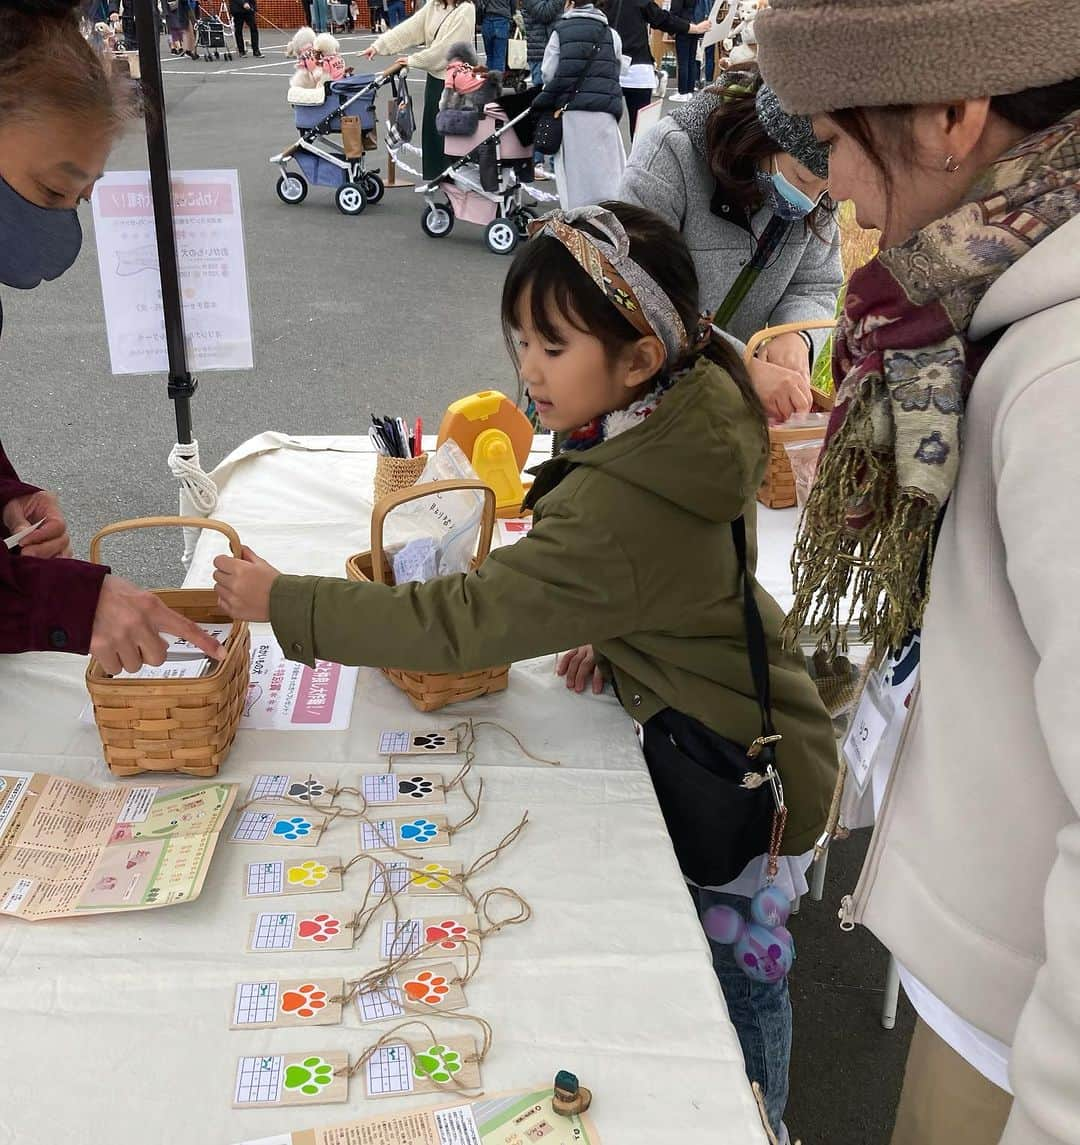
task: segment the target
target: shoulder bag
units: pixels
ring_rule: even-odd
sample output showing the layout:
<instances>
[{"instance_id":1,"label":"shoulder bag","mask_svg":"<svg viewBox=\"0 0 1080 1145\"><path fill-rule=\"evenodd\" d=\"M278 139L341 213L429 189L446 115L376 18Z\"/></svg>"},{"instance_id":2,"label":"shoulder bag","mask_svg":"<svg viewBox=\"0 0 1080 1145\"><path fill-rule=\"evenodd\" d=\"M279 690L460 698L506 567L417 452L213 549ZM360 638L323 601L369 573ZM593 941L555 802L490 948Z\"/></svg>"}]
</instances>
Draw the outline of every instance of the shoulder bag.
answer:
<instances>
[{"instance_id":1,"label":"shoulder bag","mask_svg":"<svg viewBox=\"0 0 1080 1145\"><path fill-rule=\"evenodd\" d=\"M779 739L772 721L769 665L765 633L748 567L745 522L741 516L730 524L742 581L744 622L754 692L761 715L761 735L748 748L718 734L694 718L669 708L658 713L643 726L643 745L648 768L678 861L685 876L699 886L720 887L737 878L752 859L769 852L776 813L781 802L779 784L769 783L769 768L775 768L775 746Z\"/></svg>"}]
</instances>

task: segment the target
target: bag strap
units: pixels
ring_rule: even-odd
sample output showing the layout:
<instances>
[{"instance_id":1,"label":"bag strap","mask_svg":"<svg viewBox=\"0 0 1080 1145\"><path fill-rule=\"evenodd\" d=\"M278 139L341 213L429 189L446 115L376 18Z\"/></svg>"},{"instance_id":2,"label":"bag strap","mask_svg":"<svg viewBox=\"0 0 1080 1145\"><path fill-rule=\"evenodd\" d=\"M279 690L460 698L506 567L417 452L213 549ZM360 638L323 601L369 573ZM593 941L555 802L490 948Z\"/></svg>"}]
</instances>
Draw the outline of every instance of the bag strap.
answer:
<instances>
[{"instance_id":1,"label":"bag strap","mask_svg":"<svg viewBox=\"0 0 1080 1145\"><path fill-rule=\"evenodd\" d=\"M755 597L753 579L749 570L745 517L739 516L730 523L732 535L742 583L744 620L750 665L755 694L761 717L761 736L749 747L748 756L764 770L770 765L775 765L775 745L781 738L775 731L771 708L771 682L764 623Z\"/></svg>"}]
</instances>

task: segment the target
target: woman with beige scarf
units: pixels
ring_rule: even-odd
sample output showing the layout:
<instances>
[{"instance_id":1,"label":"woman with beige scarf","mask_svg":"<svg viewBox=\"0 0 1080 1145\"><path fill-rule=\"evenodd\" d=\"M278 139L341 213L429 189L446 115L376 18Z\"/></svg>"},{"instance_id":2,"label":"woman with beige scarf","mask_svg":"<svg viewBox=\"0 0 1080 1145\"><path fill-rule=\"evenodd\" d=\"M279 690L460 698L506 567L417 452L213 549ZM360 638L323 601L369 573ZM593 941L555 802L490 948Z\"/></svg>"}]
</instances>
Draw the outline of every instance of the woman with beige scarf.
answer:
<instances>
[{"instance_id":1,"label":"woman with beige scarf","mask_svg":"<svg viewBox=\"0 0 1080 1145\"><path fill-rule=\"evenodd\" d=\"M760 69L789 112L811 115L817 136L830 146L830 191L853 201L861 224L883 229L881 254L851 278L833 360L838 402L795 554L796 602L789 624L792 635L806 622L827 645L847 618L846 596L883 658L921 630L920 681L907 714L899 704L881 741L898 740L864 873L843 911L846 922L866 924L902 963L905 986L919 1014L893 1139L895 1145L1049 1145L1080 1141L1080 771L1080 737L1076 736L1080 577L1080 73L1080 0L940 0L914 5L881 0L777 0L756 19Z\"/></svg>"}]
</instances>

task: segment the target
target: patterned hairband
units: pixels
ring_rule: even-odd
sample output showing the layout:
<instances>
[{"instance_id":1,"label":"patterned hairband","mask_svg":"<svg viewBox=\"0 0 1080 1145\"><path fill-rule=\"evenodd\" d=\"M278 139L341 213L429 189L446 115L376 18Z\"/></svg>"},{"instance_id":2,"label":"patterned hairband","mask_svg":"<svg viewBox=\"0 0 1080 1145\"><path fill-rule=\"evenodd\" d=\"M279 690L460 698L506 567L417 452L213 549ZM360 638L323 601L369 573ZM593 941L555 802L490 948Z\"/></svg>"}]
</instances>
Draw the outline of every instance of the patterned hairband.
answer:
<instances>
[{"instance_id":1,"label":"patterned hairband","mask_svg":"<svg viewBox=\"0 0 1080 1145\"><path fill-rule=\"evenodd\" d=\"M597 206L586 206L567 212L556 210L532 223L529 228L530 238L549 235L561 243L618 310L643 336L656 336L664 345L669 363L678 358L688 349L689 341L685 325L667 295L650 275L630 257L628 237L620 221L612 212ZM603 237L596 236L578 228L586 222Z\"/></svg>"}]
</instances>

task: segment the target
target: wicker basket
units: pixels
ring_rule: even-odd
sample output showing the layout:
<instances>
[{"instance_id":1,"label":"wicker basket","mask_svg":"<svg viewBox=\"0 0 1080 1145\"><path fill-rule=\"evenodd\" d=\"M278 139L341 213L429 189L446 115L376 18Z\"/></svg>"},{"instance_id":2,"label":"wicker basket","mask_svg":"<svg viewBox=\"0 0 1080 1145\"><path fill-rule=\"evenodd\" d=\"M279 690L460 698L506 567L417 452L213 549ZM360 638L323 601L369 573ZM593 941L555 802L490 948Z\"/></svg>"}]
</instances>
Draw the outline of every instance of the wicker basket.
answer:
<instances>
[{"instance_id":1,"label":"wicker basket","mask_svg":"<svg viewBox=\"0 0 1080 1145\"><path fill-rule=\"evenodd\" d=\"M399 458L386 456L381 454L377 456L374 483L374 501L376 505L386 497L401 490L414 486L423 473L428 459L426 452L417 457L411 458Z\"/></svg>"},{"instance_id":2,"label":"wicker basket","mask_svg":"<svg viewBox=\"0 0 1080 1145\"><path fill-rule=\"evenodd\" d=\"M383 549L384 518L397 506L433 493L474 489L481 491L485 499L479 541L472 567L477 567L489 554L496 517L495 492L479 481L449 480L429 483L398 491L376 502L371 521L371 551L358 554L346 560L346 575L351 580L393 584L393 574ZM473 672L452 674L411 671L391 668L382 669L385 675L406 694L413 706L423 712L436 711L449 704L461 702L504 690L508 687L509 664Z\"/></svg>"},{"instance_id":3,"label":"wicker basket","mask_svg":"<svg viewBox=\"0 0 1080 1145\"><path fill-rule=\"evenodd\" d=\"M770 454L764 478L758 493L758 500L770 508L777 509L793 507L797 504L795 480L785 448L785 442L824 440L826 430L825 426L788 428L780 426L769 428ZM758 332L747 342L743 360L748 364L761 346L781 334L821 329L833 329L836 323L830 319L774 326ZM827 411L833 408L834 396L812 387L814 411Z\"/></svg>"},{"instance_id":4,"label":"wicker basket","mask_svg":"<svg viewBox=\"0 0 1080 1145\"><path fill-rule=\"evenodd\" d=\"M111 678L93 658L85 675L107 763L113 775L130 776L149 771L177 771L202 777L213 777L230 749L240 721L249 679L250 634L247 622L232 622L232 630L225 643L226 656L206 677L148 680ZM213 529L227 536L234 556L241 555L241 541L229 526L207 518L153 517L116 523L101 530L90 543L90 560L98 564L103 537L130 530L172 526ZM213 588L154 591L169 608L197 622L220 623L231 620L220 611Z\"/></svg>"}]
</instances>

